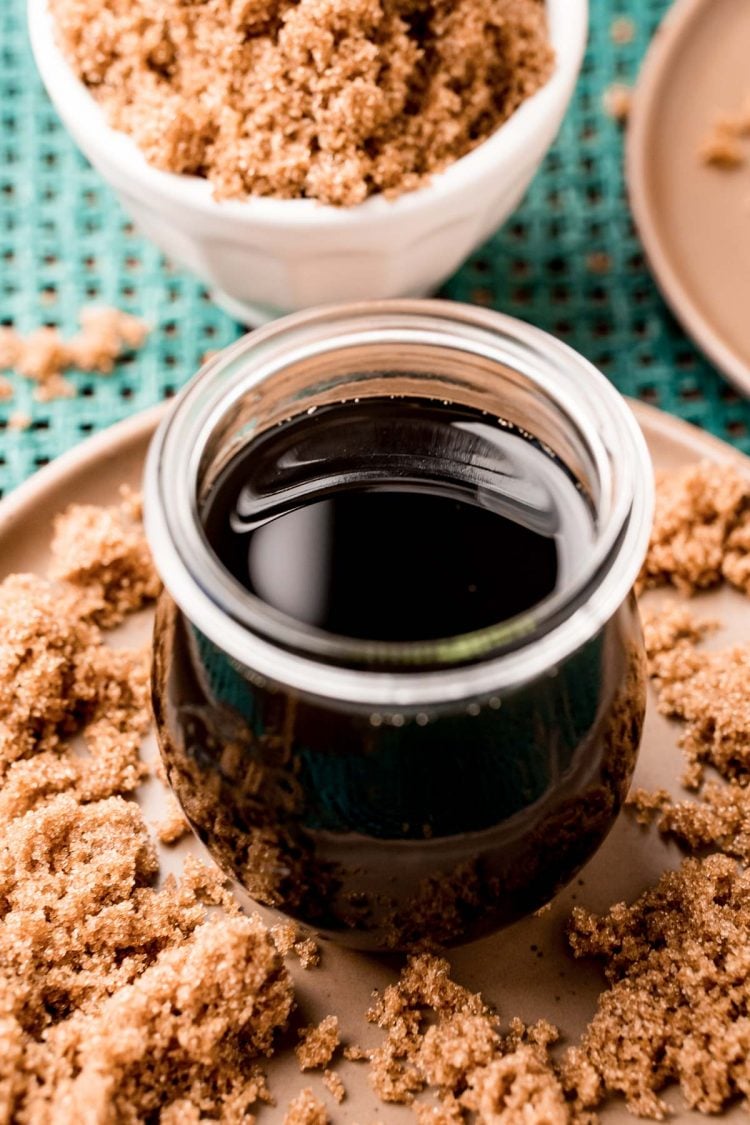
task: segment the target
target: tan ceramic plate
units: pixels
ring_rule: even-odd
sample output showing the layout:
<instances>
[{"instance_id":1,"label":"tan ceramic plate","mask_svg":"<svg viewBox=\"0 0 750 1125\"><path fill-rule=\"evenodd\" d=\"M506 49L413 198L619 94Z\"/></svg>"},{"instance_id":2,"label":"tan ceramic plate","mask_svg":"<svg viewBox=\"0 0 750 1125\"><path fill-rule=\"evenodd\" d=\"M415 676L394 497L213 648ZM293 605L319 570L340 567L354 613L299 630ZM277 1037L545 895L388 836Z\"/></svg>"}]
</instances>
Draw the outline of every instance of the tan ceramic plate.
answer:
<instances>
[{"instance_id":1,"label":"tan ceramic plate","mask_svg":"<svg viewBox=\"0 0 750 1125\"><path fill-rule=\"evenodd\" d=\"M750 139L746 139L748 164L736 170L723 170L703 165L697 152L718 114L736 112L750 95L750 4L745 0L677 0L654 37L638 81L628 128L626 168L632 210L656 281L680 322L710 358L745 394L750 394Z\"/></svg>"},{"instance_id":2,"label":"tan ceramic plate","mask_svg":"<svg viewBox=\"0 0 750 1125\"><path fill-rule=\"evenodd\" d=\"M523 921L501 934L452 953L456 978L495 1001L506 1019L518 1015L529 1022L544 1015L560 1026L569 1040L577 1037L592 1014L602 982L597 966L573 962L566 954L561 930L574 902L603 910L616 900L630 900L679 859L677 851L622 816L597 856L544 916ZM162 412L161 407L119 425L86 442L47 467L0 504L0 578L15 570L45 570L52 516L71 502L113 503L121 482L138 486L147 443ZM344 951L326 943L321 969L296 973L303 1018L310 1023L333 1011L339 1015L347 1038L367 1046L377 1042L380 1033L362 1018L372 990L394 979L396 962ZM347 1062L337 1064L349 1094L341 1107L336 1107L316 1076L300 1076L293 1054L285 1050L268 1068L278 1107L260 1110L260 1122L282 1122L284 1105L303 1085L310 1084L328 1102L334 1123L370 1125L374 1122L414 1123L412 1112L378 1103L369 1090L363 1065ZM750 461L725 445L651 408L635 407L657 467L672 467L703 457L736 462L750 472ZM681 756L675 747L676 729L650 708L636 778L638 785L676 789ZM750 620L750 602L732 591L706 596L699 608L732 624L714 642L721 645L747 636ZM158 782L148 782L139 798L148 820L159 820L162 789ZM115 637L116 642L135 643L147 639L151 615L143 613ZM162 849L163 871L178 869L183 855L199 845L186 841L174 849ZM613 1103L605 1113L605 1121L633 1121L620 1103ZM688 1121L693 1115L678 1112L677 1120ZM146 746L146 757L156 753L152 742ZM680 1098L671 1093L669 1098L678 1109Z\"/></svg>"}]
</instances>

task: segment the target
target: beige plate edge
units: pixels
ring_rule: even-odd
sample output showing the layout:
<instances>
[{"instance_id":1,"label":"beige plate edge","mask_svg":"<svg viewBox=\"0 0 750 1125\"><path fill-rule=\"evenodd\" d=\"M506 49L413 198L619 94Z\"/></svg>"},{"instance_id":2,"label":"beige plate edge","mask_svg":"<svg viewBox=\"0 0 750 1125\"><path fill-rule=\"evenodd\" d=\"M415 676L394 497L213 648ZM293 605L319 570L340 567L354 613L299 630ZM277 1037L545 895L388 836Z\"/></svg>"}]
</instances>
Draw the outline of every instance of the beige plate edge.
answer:
<instances>
[{"instance_id":1,"label":"beige plate edge","mask_svg":"<svg viewBox=\"0 0 750 1125\"><path fill-rule=\"evenodd\" d=\"M651 272L664 299L686 332L706 355L744 394L750 395L750 369L723 340L686 289L661 238L659 224L654 214L648 189L649 137L652 110L664 72L679 49L680 39L689 32L691 23L705 5L711 4L713 0L676 0L664 17L655 34L639 72L627 124L625 143L625 172L629 203Z\"/></svg>"}]
</instances>

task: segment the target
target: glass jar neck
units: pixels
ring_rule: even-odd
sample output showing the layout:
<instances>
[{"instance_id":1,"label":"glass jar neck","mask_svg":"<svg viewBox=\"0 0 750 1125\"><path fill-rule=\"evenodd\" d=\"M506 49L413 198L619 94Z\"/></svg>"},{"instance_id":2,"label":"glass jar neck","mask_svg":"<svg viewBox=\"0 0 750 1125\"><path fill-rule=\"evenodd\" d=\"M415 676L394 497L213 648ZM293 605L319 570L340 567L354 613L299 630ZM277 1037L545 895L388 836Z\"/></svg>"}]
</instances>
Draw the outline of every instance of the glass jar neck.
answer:
<instances>
[{"instance_id":1,"label":"glass jar neck","mask_svg":"<svg viewBox=\"0 0 750 1125\"><path fill-rule=\"evenodd\" d=\"M277 653L273 666L324 664L331 679L338 670L361 676L440 676L479 662L495 664L497 672L517 670L543 637L557 636L557 648L575 647L625 599L641 565L651 520L651 469L644 441L627 406L604 376L569 348L536 329L495 313L440 301L356 304L289 317L245 338L210 362L186 388L156 439L149 459L146 502L147 526L166 585L191 621L199 617L216 643L231 634L240 660ZM280 422L347 399L383 398L392 395L439 400L489 413L532 437L567 468L590 500L594 521L594 541L574 580L534 608L534 612L476 632L427 643L358 642L305 626L247 593L222 567L202 532L200 507L224 468L243 446Z\"/></svg>"}]
</instances>

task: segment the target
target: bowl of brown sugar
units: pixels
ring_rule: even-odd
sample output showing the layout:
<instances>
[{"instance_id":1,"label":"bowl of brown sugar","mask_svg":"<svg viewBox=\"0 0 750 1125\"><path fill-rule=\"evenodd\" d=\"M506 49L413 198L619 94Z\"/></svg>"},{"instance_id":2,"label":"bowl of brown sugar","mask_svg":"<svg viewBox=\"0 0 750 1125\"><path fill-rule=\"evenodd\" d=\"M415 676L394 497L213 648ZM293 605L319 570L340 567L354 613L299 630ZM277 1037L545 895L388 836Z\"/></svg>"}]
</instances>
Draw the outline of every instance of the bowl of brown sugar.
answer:
<instances>
[{"instance_id":1,"label":"bowl of brown sugar","mask_svg":"<svg viewBox=\"0 0 750 1125\"><path fill-rule=\"evenodd\" d=\"M35 59L50 97L77 144L112 187L141 230L175 260L200 275L219 303L248 324L283 312L342 300L421 296L436 289L515 208L556 135L576 82L587 37L586 0L253 0L216 0L195 6L170 0L156 8L142 0L112 8L97 0L29 0L29 23Z\"/></svg>"}]
</instances>

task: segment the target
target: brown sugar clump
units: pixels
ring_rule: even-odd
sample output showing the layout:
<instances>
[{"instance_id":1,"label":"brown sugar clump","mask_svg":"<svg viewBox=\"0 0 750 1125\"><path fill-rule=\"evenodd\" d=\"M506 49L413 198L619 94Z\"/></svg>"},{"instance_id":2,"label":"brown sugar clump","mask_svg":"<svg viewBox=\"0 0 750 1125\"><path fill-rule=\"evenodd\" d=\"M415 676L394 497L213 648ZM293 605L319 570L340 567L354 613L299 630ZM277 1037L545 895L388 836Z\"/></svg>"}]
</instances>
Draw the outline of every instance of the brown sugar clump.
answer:
<instances>
[{"instance_id":1,"label":"brown sugar clump","mask_svg":"<svg viewBox=\"0 0 750 1125\"><path fill-rule=\"evenodd\" d=\"M706 784L697 801L663 802L657 822L660 832L676 839L682 846L691 851L715 850L737 857L746 863L750 862L750 788L735 783L723 784L713 782Z\"/></svg>"},{"instance_id":2,"label":"brown sugar clump","mask_svg":"<svg viewBox=\"0 0 750 1125\"><path fill-rule=\"evenodd\" d=\"M295 943L298 941L298 926L294 923L290 921L275 924L270 930L271 936L281 956L286 957L293 951Z\"/></svg>"},{"instance_id":3,"label":"brown sugar clump","mask_svg":"<svg viewBox=\"0 0 750 1125\"><path fill-rule=\"evenodd\" d=\"M699 156L703 163L724 169L735 169L741 167L745 162L745 154L744 149L737 135L730 129L715 124L711 131L704 139L699 148Z\"/></svg>"},{"instance_id":4,"label":"brown sugar clump","mask_svg":"<svg viewBox=\"0 0 750 1125\"><path fill-rule=\"evenodd\" d=\"M335 1015L329 1015L322 1020L320 1024L302 1029L300 1033L300 1042L296 1049L296 1054L302 1071L313 1069L323 1069L328 1066L340 1042L340 1037L338 1020Z\"/></svg>"},{"instance_id":5,"label":"brown sugar clump","mask_svg":"<svg viewBox=\"0 0 750 1125\"><path fill-rule=\"evenodd\" d=\"M159 596L160 583L153 564L140 520L139 502L128 495L120 505L109 507L73 504L55 519L51 549L53 560L50 570L52 578L85 589L89 608L86 615L104 627L109 628L120 622L124 616Z\"/></svg>"},{"instance_id":6,"label":"brown sugar clump","mask_svg":"<svg viewBox=\"0 0 750 1125\"><path fill-rule=\"evenodd\" d=\"M284 1125L328 1125L329 1117L326 1108L315 1096L310 1088L304 1088L290 1104L284 1118Z\"/></svg>"},{"instance_id":7,"label":"brown sugar clump","mask_svg":"<svg viewBox=\"0 0 750 1125\"><path fill-rule=\"evenodd\" d=\"M80 332L65 340L57 328L44 326L22 337L15 329L0 329L0 368L11 368L37 384L33 394L35 401L45 402L76 395L75 386L61 374L65 369L72 367L108 375L113 369L116 359L123 353L141 346L148 332L146 325L140 320L115 308L92 306L83 308L79 316Z\"/></svg>"},{"instance_id":8,"label":"brown sugar clump","mask_svg":"<svg viewBox=\"0 0 750 1125\"><path fill-rule=\"evenodd\" d=\"M605 113L619 123L624 124L628 120L632 106L632 91L630 87L621 83L614 83L605 90L601 100Z\"/></svg>"},{"instance_id":9,"label":"brown sugar clump","mask_svg":"<svg viewBox=\"0 0 750 1125\"><path fill-rule=\"evenodd\" d=\"M316 199L332 205L354 206L376 192L394 195L415 188L483 141L549 78L553 62L542 0L460 0L449 5L435 0L217 0L211 5L187 5L171 0L157 10L144 0L116 9L97 0L54 0L52 7L61 46L74 69L102 105L113 127L130 133L151 163L167 171L208 177L218 198L252 195Z\"/></svg>"},{"instance_id":10,"label":"brown sugar clump","mask_svg":"<svg viewBox=\"0 0 750 1125\"><path fill-rule=\"evenodd\" d=\"M19 337L15 358L12 366L21 374L42 383L55 376L67 365L68 356L64 341L57 328L51 327L40 327L24 338Z\"/></svg>"},{"instance_id":11,"label":"brown sugar clump","mask_svg":"<svg viewBox=\"0 0 750 1125\"><path fill-rule=\"evenodd\" d=\"M101 602L100 573L77 564L71 543L65 556L80 584L53 583L31 575L9 576L0 586L0 1056L0 1116L10 1121L75 1125L82 1120L177 1123L210 1120L249 1121L252 1105L270 1097L255 1060L272 1050L275 1031L286 1024L293 1002L292 984L268 932L259 919L241 916L217 869L189 860L180 881L170 877L156 890L157 855L139 807L118 794L131 794L146 773L138 748L149 721L149 654L108 648L89 611ZM121 505L135 520L138 504L132 496ZM81 542L82 557L89 558L91 544Z\"/></svg>"},{"instance_id":12,"label":"brown sugar clump","mask_svg":"<svg viewBox=\"0 0 750 1125\"><path fill-rule=\"evenodd\" d=\"M559 1081L549 1065L530 1046L520 1046L517 1050L476 1070L470 1075L468 1089L461 1099L461 1104L476 1112L478 1120L489 1125L512 1125L521 1121L542 1122L546 1125L569 1125L570 1113Z\"/></svg>"},{"instance_id":13,"label":"brown sugar clump","mask_svg":"<svg viewBox=\"0 0 750 1125\"><path fill-rule=\"evenodd\" d=\"M320 953L320 949L317 943L314 939L308 937L294 943L293 948L303 969L308 970L319 966L321 958Z\"/></svg>"},{"instance_id":14,"label":"brown sugar clump","mask_svg":"<svg viewBox=\"0 0 750 1125\"><path fill-rule=\"evenodd\" d=\"M722 169L729 170L738 168L746 163L747 152L741 141L750 133L750 97L735 113L723 113L717 117L699 147L698 154L703 163Z\"/></svg>"},{"instance_id":15,"label":"brown sugar clump","mask_svg":"<svg viewBox=\"0 0 750 1125\"><path fill-rule=\"evenodd\" d=\"M613 42L617 45L626 45L632 42L635 37L636 29L634 22L629 17L619 17L613 20L610 29L610 35Z\"/></svg>"},{"instance_id":16,"label":"brown sugar clump","mask_svg":"<svg viewBox=\"0 0 750 1125\"><path fill-rule=\"evenodd\" d=\"M67 341L67 357L70 364L82 370L108 374L113 370L116 359L124 351L137 349L144 343L148 330L143 321L118 309L105 306L92 306L82 310L79 319L82 330Z\"/></svg>"},{"instance_id":17,"label":"brown sugar clump","mask_svg":"<svg viewBox=\"0 0 750 1125\"><path fill-rule=\"evenodd\" d=\"M158 822L156 826L157 835L160 842L167 845L174 844L191 832L189 824L185 818L179 803L172 793L168 792L165 795L166 813Z\"/></svg>"},{"instance_id":18,"label":"brown sugar clump","mask_svg":"<svg viewBox=\"0 0 750 1125\"><path fill-rule=\"evenodd\" d=\"M586 256L586 267L589 272L599 275L606 275L612 270L612 260L609 254L603 251L593 251Z\"/></svg>"},{"instance_id":19,"label":"brown sugar clump","mask_svg":"<svg viewBox=\"0 0 750 1125\"><path fill-rule=\"evenodd\" d=\"M501 1033L499 1018L480 997L451 980L447 961L429 954L411 956L398 982L376 997L367 1019L388 1031L384 1042L371 1053L371 1083L383 1102L413 1104L419 1122L450 1123L463 1121L463 1107L477 1111L479 1121L513 1124L525 1101L540 1112L528 1120L549 1121L551 1125L570 1121L563 1093L547 1054L547 1047L558 1036L555 1028L545 1023L531 1029L514 1020L508 1032ZM414 1100L416 1094L430 1087L441 1101L437 1108Z\"/></svg>"},{"instance_id":20,"label":"brown sugar clump","mask_svg":"<svg viewBox=\"0 0 750 1125\"><path fill-rule=\"evenodd\" d=\"M50 1058L38 1068L43 1083L29 1095L30 1116L47 1111L49 1120L75 1122L77 1107L85 1103L93 1120L108 1111L114 1120L145 1120L160 1107L182 1098L212 1114L233 1115L237 1121L257 1099L261 1088L246 1062L271 1050L273 1032L286 1020L291 1003L288 980L261 920L237 917L200 925L183 944L163 950L133 983L122 986L93 1012L79 1011L56 1026L46 1037Z\"/></svg>"},{"instance_id":21,"label":"brown sugar clump","mask_svg":"<svg viewBox=\"0 0 750 1125\"><path fill-rule=\"evenodd\" d=\"M75 730L84 719L90 721L92 734L101 741L112 719L103 710L116 704L119 712L133 710L135 727L142 724L147 692L147 667L141 654L110 650L103 645L98 628L80 617L80 594L69 587L59 586L32 575L10 575L0 586L0 681L6 689L0 696L0 768L33 753L56 748L62 736Z\"/></svg>"},{"instance_id":22,"label":"brown sugar clump","mask_svg":"<svg viewBox=\"0 0 750 1125\"><path fill-rule=\"evenodd\" d=\"M298 957L301 967L306 970L319 966L321 959L319 944L311 937L304 937L296 923L288 921L275 924L271 929L271 935L281 955L285 957L293 953Z\"/></svg>"},{"instance_id":23,"label":"brown sugar clump","mask_svg":"<svg viewBox=\"0 0 750 1125\"><path fill-rule=\"evenodd\" d=\"M689 787L697 787L702 779L705 764L710 764L725 778L747 780L750 775L750 694L747 689L750 678L750 645L739 645L726 650L709 652L698 650L690 640L682 640L670 651L661 652L652 664L659 710L669 717L684 720L686 727L679 741L687 757L687 769L683 781Z\"/></svg>"},{"instance_id":24,"label":"brown sugar clump","mask_svg":"<svg viewBox=\"0 0 750 1125\"><path fill-rule=\"evenodd\" d=\"M346 1089L344 1084L339 1075L330 1069L326 1069L324 1073L323 1082L338 1104L342 1103L346 1095Z\"/></svg>"},{"instance_id":25,"label":"brown sugar clump","mask_svg":"<svg viewBox=\"0 0 750 1125\"><path fill-rule=\"evenodd\" d=\"M747 513L750 506L750 481L730 465L703 461L670 473L658 474L654 523L648 552L639 581L642 588L670 584L687 594L716 585L725 577L736 584L742 574L741 561L747 553L744 546L746 537L750 543L750 532L746 528ZM732 555L728 565L725 561L726 554Z\"/></svg>"},{"instance_id":26,"label":"brown sugar clump","mask_svg":"<svg viewBox=\"0 0 750 1125\"><path fill-rule=\"evenodd\" d=\"M651 792L641 788L636 788L626 799L625 806L634 810L636 821L643 826L648 826L670 802L670 795L667 790L661 789Z\"/></svg>"},{"instance_id":27,"label":"brown sugar clump","mask_svg":"<svg viewBox=\"0 0 750 1125\"><path fill-rule=\"evenodd\" d=\"M668 1111L659 1094L669 1083L678 1082L687 1106L705 1113L718 1113L736 1098L747 1099L747 1027L750 1014L750 872L740 871L728 857L713 855L704 860L686 860L678 872L668 872L631 906L617 904L602 918L576 908L571 922L570 941L575 956L600 958L609 987L599 998L596 1014L578 1046L568 1051L564 1065L564 1083L580 1108L596 1107L608 1093L622 1093L632 1113L662 1119Z\"/></svg>"},{"instance_id":28,"label":"brown sugar clump","mask_svg":"<svg viewBox=\"0 0 750 1125\"><path fill-rule=\"evenodd\" d=\"M7 426L10 431L23 432L29 429L32 424L32 418L28 413L21 411L15 411L8 416ZM2 397L1 386L0 388L0 398Z\"/></svg>"},{"instance_id":29,"label":"brown sugar clump","mask_svg":"<svg viewBox=\"0 0 750 1125\"><path fill-rule=\"evenodd\" d=\"M13 398L14 392L13 385L10 380L3 376L0 376L0 401L7 401Z\"/></svg>"}]
</instances>

